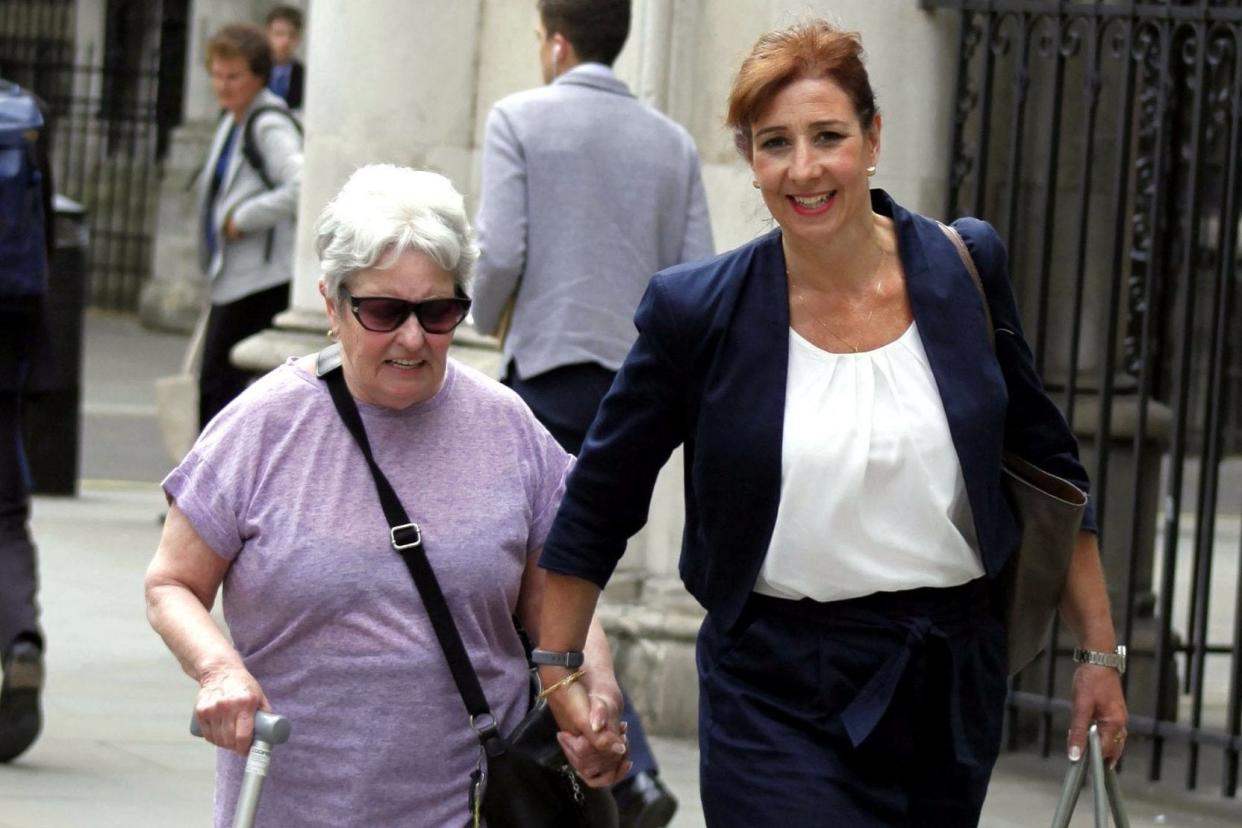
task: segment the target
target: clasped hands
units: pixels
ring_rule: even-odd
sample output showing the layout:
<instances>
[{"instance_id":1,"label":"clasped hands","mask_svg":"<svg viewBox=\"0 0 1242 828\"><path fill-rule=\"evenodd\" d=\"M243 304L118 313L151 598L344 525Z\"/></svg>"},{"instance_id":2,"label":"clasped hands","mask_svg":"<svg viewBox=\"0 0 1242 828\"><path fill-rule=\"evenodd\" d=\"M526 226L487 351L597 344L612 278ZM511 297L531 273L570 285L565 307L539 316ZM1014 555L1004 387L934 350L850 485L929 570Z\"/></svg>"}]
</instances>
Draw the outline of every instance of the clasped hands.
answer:
<instances>
[{"instance_id":1,"label":"clasped hands","mask_svg":"<svg viewBox=\"0 0 1242 828\"><path fill-rule=\"evenodd\" d=\"M558 688L545 698L560 728L557 738L570 764L588 786L598 788L607 787L625 778L632 766L630 759L625 724L619 720L623 704L621 692L613 675L588 669L580 680ZM543 686L549 688L569 675L569 671L560 667L542 667L539 672Z\"/></svg>"}]
</instances>

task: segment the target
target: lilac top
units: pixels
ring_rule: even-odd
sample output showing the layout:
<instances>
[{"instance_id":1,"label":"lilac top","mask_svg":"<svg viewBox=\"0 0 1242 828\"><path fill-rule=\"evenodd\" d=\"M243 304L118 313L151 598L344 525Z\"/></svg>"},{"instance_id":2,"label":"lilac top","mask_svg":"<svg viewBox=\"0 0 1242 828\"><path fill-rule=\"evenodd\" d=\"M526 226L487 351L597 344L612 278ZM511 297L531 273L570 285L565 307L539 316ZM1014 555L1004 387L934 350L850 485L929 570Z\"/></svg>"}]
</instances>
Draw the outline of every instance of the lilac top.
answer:
<instances>
[{"instance_id":1,"label":"lilac top","mask_svg":"<svg viewBox=\"0 0 1242 828\"><path fill-rule=\"evenodd\" d=\"M276 709L294 723L290 742L275 749L257 820L264 826L464 825L468 818L468 779L479 758L478 742L406 566L389 545L387 526L363 457L333 407L325 384L290 361L254 384L212 421L183 462L163 481L164 488L208 545L231 564L223 583L223 610L236 648ZM528 687L522 647L511 622L527 557L542 546L563 490L571 460L509 389L450 359L444 385L432 399L399 411L358 404L375 456L412 519L420 525L429 556L491 708L506 732L523 716ZM218 752L214 823L230 825L244 761L233 752Z\"/></svg>"}]
</instances>

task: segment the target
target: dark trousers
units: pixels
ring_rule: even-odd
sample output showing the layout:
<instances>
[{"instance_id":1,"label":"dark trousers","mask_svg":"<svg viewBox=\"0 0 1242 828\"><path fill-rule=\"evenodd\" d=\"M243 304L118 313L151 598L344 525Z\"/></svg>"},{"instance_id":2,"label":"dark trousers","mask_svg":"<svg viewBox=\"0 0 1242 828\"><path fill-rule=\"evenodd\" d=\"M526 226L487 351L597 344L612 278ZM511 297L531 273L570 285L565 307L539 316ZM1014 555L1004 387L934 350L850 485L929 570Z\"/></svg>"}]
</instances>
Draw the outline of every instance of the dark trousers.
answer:
<instances>
[{"instance_id":1,"label":"dark trousers","mask_svg":"<svg viewBox=\"0 0 1242 828\"><path fill-rule=\"evenodd\" d=\"M697 655L700 678L700 786L706 821L711 828L823 825L875 828L934 826L941 828L976 825L1000 743L1006 676L1004 629L981 582L960 587L879 594L842 602L786 601L754 595L734 630L718 630L710 615L700 630Z\"/></svg>"},{"instance_id":2,"label":"dark trousers","mask_svg":"<svg viewBox=\"0 0 1242 828\"><path fill-rule=\"evenodd\" d=\"M38 621L37 589L38 585L36 551L28 529L31 479L24 449L21 414L24 383L36 340L41 329L40 303L36 300L27 300L0 299L0 655L6 655L18 637L43 643Z\"/></svg>"},{"instance_id":3,"label":"dark trousers","mask_svg":"<svg viewBox=\"0 0 1242 828\"><path fill-rule=\"evenodd\" d=\"M504 381L525 401L536 417L568 453L579 454L587 431L603 398L611 386L615 373L597 364L587 363L561 367L527 379L520 378L510 363ZM658 772L658 767L639 717L628 696L624 695L622 718L626 723L633 768L631 774Z\"/></svg>"},{"instance_id":4,"label":"dark trousers","mask_svg":"<svg viewBox=\"0 0 1242 828\"><path fill-rule=\"evenodd\" d=\"M563 366L527 379L520 378L511 362L503 382L514 390L524 400L537 418L568 453L579 455L587 431L593 421L602 400L611 386L616 373L594 363L586 363Z\"/></svg>"},{"instance_id":5,"label":"dark trousers","mask_svg":"<svg viewBox=\"0 0 1242 828\"><path fill-rule=\"evenodd\" d=\"M233 346L244 339L269 328L274 317L288 307L290 286L287 282L247 296L233 302L211 306L205 331L199 389L199 420L201 429L221 410L245 389L254 376L252 372L242 370L232 365L229 354Z\"/></svg>"}]
</instances>

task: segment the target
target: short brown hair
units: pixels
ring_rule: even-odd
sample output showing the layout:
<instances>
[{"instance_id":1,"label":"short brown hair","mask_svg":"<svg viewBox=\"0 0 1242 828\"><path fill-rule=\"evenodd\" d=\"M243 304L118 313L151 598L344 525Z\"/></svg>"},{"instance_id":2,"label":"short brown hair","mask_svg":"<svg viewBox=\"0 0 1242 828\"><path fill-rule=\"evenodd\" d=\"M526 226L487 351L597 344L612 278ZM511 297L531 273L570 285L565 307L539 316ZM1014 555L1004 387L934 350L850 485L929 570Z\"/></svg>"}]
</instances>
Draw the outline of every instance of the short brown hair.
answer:
<instances>
[{"instance_id":1,"label":"short brown hair","mask_svg":"<svg viewBox=\"0 0 1242 828\"><path fill-rule=\"evenodd\" d=\"M209 39L206 50L206 63L209 69L212 61L218 58L228 60L244 57L251 72L263 78L265 82L269 78L273 62L271 49L265 33L255 25L244 23L235 23L224 26Z\"/></svg>"},{"instance_id":2,"label":"short brown hair","mask_svg":"<svg viewBox=\"0 0 1242 828\"><path fill-rule=\"evenodd\" d=\"M537 6L546 35L560 33L571 43L580 61L601 63L611 66L621 51L628 36L631 17L631 0L538 0Z\"/></svg>"},{"instance_id":3,"label":"short brown hair","mask_svg":"<svg viewBox=\"0 0 1242 828\"><path fill-rule=\"evenodd\" d=\"M842 31L824 19L814 19L798 23L788 28L764 34L759 38L739 69L729 96L726 125L733 129L737 150L749 161L752 151L751 127L764 109L779 92L793 82L805 78L819 78L831 80L841 86L851 100L862 127L866 130L872 128L878 109L863 60L863 46L858 33Z\"/></svg>"},{"instance_id":4,"label":"short brown hair","mask_svg":"<svg viewBox=\"0 0 1242 828\"><path fill-rule=\"evenodd\" d=\"M265 26L269 26L274 22L278 20L282 20L288 23L299 34L303 31L304 19L301 9L288 5L276 5L268 13L265 19Z\"/></svg>"}]
</instances>

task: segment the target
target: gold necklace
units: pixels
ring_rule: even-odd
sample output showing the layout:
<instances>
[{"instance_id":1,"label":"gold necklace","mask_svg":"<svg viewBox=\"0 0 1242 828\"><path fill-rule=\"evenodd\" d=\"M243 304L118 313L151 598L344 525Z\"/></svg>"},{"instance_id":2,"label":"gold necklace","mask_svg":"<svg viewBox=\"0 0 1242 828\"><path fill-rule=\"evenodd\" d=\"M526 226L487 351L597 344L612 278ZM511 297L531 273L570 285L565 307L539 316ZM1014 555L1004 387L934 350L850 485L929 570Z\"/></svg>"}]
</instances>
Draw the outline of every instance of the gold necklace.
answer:
<instances>
[{"instance_id":1,"label":"gold necklace","mask_svg":"<svg viewBox=\"0 0 1242 828\"><path fill-rule=\"evenodd\" d=\"M863 350L855 343L835 331L807 307L808 316L830 336L850 347L854 353L859 353ZM887 250L881 247L881 257L874 272L874 290L877 301L882 297L881 285L883 278L882 269L887 257ZM805 290L798 284L787 267L786 274L791 284L798 289L800 300L805 307L807 303ZM863 323L864 328L869 326L874 315L875 304L874 302Z\"/></svg>"}]
</instances>

